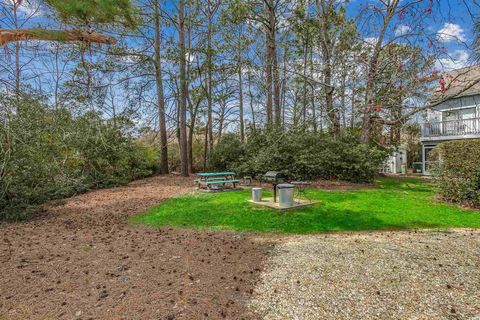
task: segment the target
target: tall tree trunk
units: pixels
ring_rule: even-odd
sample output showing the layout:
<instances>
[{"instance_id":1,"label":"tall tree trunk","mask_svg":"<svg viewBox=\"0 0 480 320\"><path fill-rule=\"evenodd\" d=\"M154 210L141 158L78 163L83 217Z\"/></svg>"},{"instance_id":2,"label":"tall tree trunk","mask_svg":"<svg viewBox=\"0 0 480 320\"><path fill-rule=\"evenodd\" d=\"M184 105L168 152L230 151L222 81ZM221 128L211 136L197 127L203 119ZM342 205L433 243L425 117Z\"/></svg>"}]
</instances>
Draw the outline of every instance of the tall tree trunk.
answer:
<instances>
[{"instance_id":1,"label":"tall tree trunk","mask_svg":"<svg viewBox=\"0 0 480 320\"><path fill-rule=\"evenodd\" d=\"M266 42L266 57L265 61L266 83L266 109L267 123L267 127L271 126L273 118L272 109L273 105L272 98L272 55L270 42L270 32L266 27L266 36L265 34Z\"/></svg>"},{"instance_id":2,"label":"tall tree trunk","mask_svg":"<svg viewBox=\"0 0 480 320\"><path fill-rule=\"evenodd\" d=\"M55 84L54 91L54 103L55 109L56 111L59 107L59 93L60 79L59 62L58 64L59 56L59 49L56 45L54 55L55 53L55 69L54 86Z\"/></svg>"},{"instance_id":3,"label":"tall tree trunk","mask_svg":"<svg viewBox=\"0 0 480 320\"><path fill-rule=\"evenodd\" d=\"M280 93L280 85L279 72L277 59L276 46L275 42L274 41L273 52L273 68L274 90L274 97L275 119L275 125L278 127L282 126L281 125L281 114Z\"/></svg>"},{"instance_id":4,"label":"tall tree trunk","mask_svg":"<svg viewBox=\"0 0 480 320\"><path fill-rule=\"evenodd\" d=\"M397 123L390 126L390 145L397 146L399 146L401 142L401 133L402 123L400 122L401 123ZM398 103L394 103L390 108L391 118L395 120L403 118L402 117L402 97L398 97Z\"/></svg>"},{"instance_id":5,"label":"tall tree trunk","mask_svg":"<svg viewBox=\"0 0 480 320\"><path fill-rule=\"evenodd\" d=\"M352 130L354 129L355 121L355 113L356 87L355 88L356 80L356 76L355 71L353 71L352 80L351 78L352 84L351 102L351 106L350 125L350 129Z\"/></svg>"},{"instance_id":6,"label":"tall tree trunk","mask_svg":"<svg viewBox=\"0 0 480 320\"><path fill-rule=\"evenodd\" d=\"M16 41L15 46L15 94L18 96L20 93L20 80L21 76L20 59L20 43ZM18 29L19 25L18 24L18 7L20 6L21 2L22 1L13 1L13 20L15 29Z\"/></svg>"},{"instance_id":7,"label":"tall tree trunk","mask_svg":"<svg viewBox=\"0 0 480 320\"><path fill-rule=\"evenodd\" d=\"M188 132L187 150L188 152L188 171L189 173L193 173L193 167L194 169L193 162L193 146L194 132L195 122L195 117L190 118L190 124Z\"/></svg>"},{"instance_id":8,"label":"tall tree trunk","mask_svg":"<svg viewBox=\"0 0 480 320\"><path fill-rule=\"evenodd\" d=\"M341 85L340 90L340 105L342 113L342 114L343 127L346 128L347 127L346 122L346 109L345 105L346 99L346 87L347 71L345 63L344 58L342 58L342 69L340 85Z\"/></svg>"},{"instance_id":9,"label":"tall tree trunk","mask_svg":"<svg viewBox=\"0 0 480 320\"><path fill-rule=\"evenodd\" d=\"M271 50L271 55L273 79L273 101L275 113L275 126L280 128L281 124L281 116L280 93L280 84L278 64L277 50L276 35L276 26L275 5L272 0L270 7L269 21L269 26L270 36L269 38Z\"/></svg>"},{"instance_id":10,"label":"tall tree trunk","mask_svg":"<svg viewBox=\"0 0 480 320\"><path fill-rule=\"evenodd\" d=\"M254 98L253 93L251 87L251 81L252 83L251 74L251 70L249 70L248 75L248 82L249 100L249 104L252 115L252 125L254 132L256 129L256 123L254 105Z\"/></svg>"},{"instance_id":11,"label":"tall tree trunk","mask_svg":"<svg viewBox=\"0 0 480 320\"><path fill-rule=\"evenodd\" d=\"M313 130L316 134L318 130L317 118L315 102L315 91L313 87L311 87L310 101L311 105L313 129ZM311 46L310 49L310 76L313 80L314 75L313 58L313 46Z\"/></svg>"},{"instance_id":12,"label":"tall tree trunk","mask_svg":"<svg viewBox=\"0 0 480 320\"><path fill-rule=\"evenodd\" d=\"M243 88L243 83L242 74L243 70L242 66L241 45L240 39L239 38L238 55L237 62L238 66L238 70L239 92L239 112L240 130L240 134L242 143L245 139L244 117L244 109Z\"/></svg>"},{"instance_id":13,"label":"tall tree trunk","mask_svg":"<svg viewBox=\"0 0 480 320\"><path fill-rule=\"evenodd\" d=\"M187 147L188 169L188 173L193 173L193 139L196 120L196 116L198 108L194 107L190 97L187 95L187 101L188 109L190 116L190 125L186 127L188 131L187 142ZM192 52L191 47L191 42L192 24L188 24L187 29L187 46L186 51L188 54L189 59L186 62L187 67L186 68L186 85L188 89L190 85L191 73L191 64L190 53Z\"/></svg>"},{"instance_id":14,"label":"tall tree trunk","mask_svg":"<svg viewBox=\"0 0 480 320\"><path fill-rule=\"evenodd\" d=\"M294 96L293 113L292 118L293 116L293 126L296 127L298 126L302 116L302 110L299 111L298 105L299 97L299 90L294 90ZM300 103L301 105L301 100ZM300 116L299 114L300 112Z\"/></svg>"},{"instance_id":15,"label":"tall tree trunk","mask_svg":"<svg viewBox=\"0 0 480 320\"><path fill-rule=\"evenodd\" d=\"M324 122L323 124L324 116L324 111L323 106L320 106L319 111L320 111L319 120L319 128L321 133L325 132L324 131Z\"/></svg>"},{"instance_id":16,"label":"tall tree trunk","mask_svg":"<svg viewBox=\"0 0 480 320\"><path fill-rule=\"evenodd\" d=\"M285 125L286 98L287 76L287 67L286 67L288 59L288 48L286 44L285 44L283 50L284 48L283 67L283 77L282 81L281 100L282 120L282 127L286 126Z\"/></svg>"},{"instance_id":17,"label":"tall tree trunk","mask_svg":"<svg viewBox=\"0 0 480 320\"><path fill-rule=\"evenodd\" d=\"M308 31L304 33L303 58L303 79L304 79L303 84L302 115L304 124L307 120L307 97L308 87L307 70L308 48Z\"/></svg>"},{"instance_id":18,"label":"tall tree trunk","mask_svg":"<svg viewBox=\"0 0 480 320\"><path fill-rule=\"evenodd\" d=\"M181 173L182 176L188 176L188 165L187 142L186 117L187 101L188 92L186 74L186 61L185 38L185 27L184 0L179 0L178 11L179 42L180 68L179 72L180 76L180 90L179 109L180 149Z\"/></svg>"},{"instance_id":19,"label":"tall tree trunk","mask_svg":"<svg viewBox=\"0 0 480 320\"><path fill-rule=\"evenodd\" d=\"M203 171L206 171L208 163L207 164L208 158L208 125L209 127L208 120L207 121L205 125L204 140L204 152L203 167Z\"/></svg>"},{"instance_id":20,"label":"tall tree trunk","mask_svg":"<svg viewBox=\"0 0 480 320\"><path fill-rule=\"evenodd\" d=\"M223 104L219 117L218 137L218 141L220 141L222 139L223 129L225 118L225 110L226 106L224 105Z\"/></svg>"},{"instance_id":21,"label":"tall tree trunk","mask_svg":"<svg viewBox=\"0 0 480 320\"><path fill-rule=\"evenodd\" d=\"M320 33L320 45L322 52L324 81L325 85L325 105L327 114L331 127L331 131L336 134L340 131L340 121L338 113L335 109L333 103L334 88L332 84L333 80L332 51L333 50L332 39L330 35L330 19L333 9L331 1L327 3L325 2L329 0L317 0L318 13L321 14L320 19L320 24L321 28Z\"/></svg>"},{"instance_id":22,"label":"tall tree trunk","mask_svg":"<svg viewBox=\"0 0 480 320\"><path fill-rule=\"evenodd\" d=\"M327 116L331 125L331 131L336 134L340 132L340 121L338 111L334 109L333 100L334 89L332 83L332 69L330 63L326 63L324 67L324 81L326 85L325 90L325 100L326 106Z\"/></svg>"},{"instance_id":23,"label":"tall tree trunk","mask_svg":"<svg viewBox=\"0 0 480 320\"><path fill-rule=\"evenodd\" d=\"M161 35L160 16L158 0L154 0L154 19L155 37L154 46L155 54L154 58L157 99L159 128L160 144L160 166L161 174L169 174L168 163L168 149L166 125L164 92L163 83L163 79L161 49Z\"/></svg>"},{"instance_id":24,"label":"tall tree trunk","mask_svg":"<svg viewBox=\"0 0 480 320\"><path fill-rule=\"evenodd\" d=\"M378 62L385 34L399 4L400 0L393 0L387 3L386 14L383 20L383 24L378 38L376 42L368 64L367 79L365 90L365 99L363 109L363 115L361 132L361 136L360 138L362 143L369 143L371 139L372 119L375 113L375 105L374 107L375 97L374 92L378 66Z\"/></svg>"},{"instance_id":25,"label":"tall tree trunk","mask_svg":"<svg viewBox=\"0 0 480 320\"><path fill-rule=\"evenodd\" d=\"M213 135L212 103L213 81L213 76L212 46L212 31L213 27L211 11L210 5L212 4L208 0L208 18L207 41L207 77L208 87L207 100L208 128L208 152L207 157L213 149L214 140Z\"/></svg>"}]
</instances>

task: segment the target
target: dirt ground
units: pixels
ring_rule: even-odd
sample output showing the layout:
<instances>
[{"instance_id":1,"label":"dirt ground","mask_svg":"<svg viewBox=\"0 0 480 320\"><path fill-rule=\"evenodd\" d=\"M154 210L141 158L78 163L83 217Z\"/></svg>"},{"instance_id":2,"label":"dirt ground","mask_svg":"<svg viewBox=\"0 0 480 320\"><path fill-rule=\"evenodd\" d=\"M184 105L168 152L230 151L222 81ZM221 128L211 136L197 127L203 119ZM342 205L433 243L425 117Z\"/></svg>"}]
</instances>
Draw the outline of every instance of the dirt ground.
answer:
<instances>
[{"instance_id":1,"label":"dirt ground","mask_svg":"<svg viewBox=\"0 0 480 320\"><path fill-rule=\"evenodd\" d=\"M172 196L192 191L192 178L168 177L156 177L134 182L125 187L100 190L70 198L55 206L49 206L41 216L27 223L0 225L0 319L252 319L256 317L245 307L259 277L263 261L270 246L265 241L257 241L246 234L226 232L205 232L165 228L157 229L127 224L128 216L138 213Z\"/></svg>"}]
</instances>

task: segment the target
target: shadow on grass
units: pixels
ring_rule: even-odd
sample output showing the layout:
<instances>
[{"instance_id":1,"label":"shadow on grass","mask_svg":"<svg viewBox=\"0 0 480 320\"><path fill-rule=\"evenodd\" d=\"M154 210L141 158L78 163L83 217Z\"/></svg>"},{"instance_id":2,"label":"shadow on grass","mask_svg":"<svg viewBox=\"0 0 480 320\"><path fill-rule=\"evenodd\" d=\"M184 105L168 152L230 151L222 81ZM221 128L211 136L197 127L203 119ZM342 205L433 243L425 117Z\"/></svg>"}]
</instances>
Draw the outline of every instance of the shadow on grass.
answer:
<instances>
[{"instance_id":1,"label":"shadow on grass","mask_svg":"<svg viewBox=\"0 0 480 320\"><path fill-rule=\"evenodd\" d=\"M385 190L398 191L406 191L428 193L432 192L432 185L424 180L417 178L409 178L399 177L397 178L381 178L376 181L378 188Z\"/></svg>"}]
</instances>

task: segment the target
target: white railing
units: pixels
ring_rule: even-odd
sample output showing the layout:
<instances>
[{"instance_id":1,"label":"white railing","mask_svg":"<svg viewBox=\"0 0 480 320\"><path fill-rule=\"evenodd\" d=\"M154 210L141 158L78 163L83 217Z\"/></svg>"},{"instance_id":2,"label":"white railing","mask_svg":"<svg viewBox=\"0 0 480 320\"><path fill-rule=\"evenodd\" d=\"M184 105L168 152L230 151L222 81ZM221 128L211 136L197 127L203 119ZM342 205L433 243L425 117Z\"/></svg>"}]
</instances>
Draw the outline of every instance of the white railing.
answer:
<instances>
[{"instance_id":1,"label":"white railing","mask_svg":"<svg viewBox=\"0 0 480 320\"><path fill-rule=\"evenodd\" d=\"M476 134L480 135L480 118L470 118L472 119L453 120L441 121L429 122L422 124L422 137L429 137L452 136L460 136L467 135Z\"/></svg>"}]
</instances>

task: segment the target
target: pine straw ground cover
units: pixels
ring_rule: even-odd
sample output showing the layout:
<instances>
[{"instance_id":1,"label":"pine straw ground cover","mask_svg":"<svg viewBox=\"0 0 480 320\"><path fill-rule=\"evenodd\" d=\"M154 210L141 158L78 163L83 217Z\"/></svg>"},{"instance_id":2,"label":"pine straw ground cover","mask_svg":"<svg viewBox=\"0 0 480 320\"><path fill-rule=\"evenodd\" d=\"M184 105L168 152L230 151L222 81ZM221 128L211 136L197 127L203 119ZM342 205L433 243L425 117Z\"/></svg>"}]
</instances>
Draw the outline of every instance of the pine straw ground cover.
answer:
<instances>
[{"instance_id":1,"label":"pine straw ground cover","mask_svg":"<svg viewBox=\"0 0 480 320\"><path fill-rule=\"evenodd\" d=\"M365 188L346 190L329 190L312 188L307 191L307 197L320 203L293 211L281 212L271 209L257 206L247 201L250 197L250 190L219 193L196 193L173 198L150 210L144 215L135 216L132 220L136 223L140 223L156 226L169 226L205 229L223 229L239 231L286 233L307 233L341 231L384 230L419 228L445 229L450 228L480 228L480 211L464 209L435 200L434 187L425 180L413 178L381 178L370 188ZM264 196L272 196L267 191Z\"/></svg>"},{"instance_id":2,"label":"pine straw ground cover","mask_svg":"<svg viewBox=\"0 0 480 320\"><path fill-rule=\"evenodd\" d=\"M257 241L248 234L225 232L204 232L166 228L156 229L128 224L128 217L179 194L191 192L193 188L192 178L168 176L150 178L134 182L124 187L100 190L70 198L55 206L48 206L42 216L28 222L0 225L0 319L168 319L258 319L244 306L251 296L269 247L267 243Z\"/></svg>"}]
</instances>

